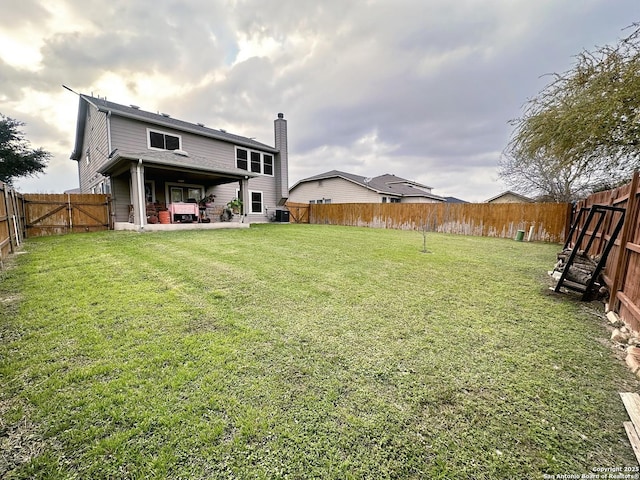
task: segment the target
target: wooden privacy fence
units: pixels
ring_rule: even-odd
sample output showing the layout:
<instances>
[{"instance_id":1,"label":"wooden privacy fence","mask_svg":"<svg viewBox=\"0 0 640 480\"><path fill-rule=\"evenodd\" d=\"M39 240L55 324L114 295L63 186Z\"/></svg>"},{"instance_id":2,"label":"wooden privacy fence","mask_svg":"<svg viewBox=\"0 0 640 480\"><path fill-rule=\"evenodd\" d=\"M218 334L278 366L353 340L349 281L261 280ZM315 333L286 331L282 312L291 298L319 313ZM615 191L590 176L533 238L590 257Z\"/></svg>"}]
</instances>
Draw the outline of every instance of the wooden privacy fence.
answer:
<instances>
[{"instance_id":1,"label":"wooden privacy fence","mask_svg":"<svg viewBox=\"0 0 640 480\"><path fill-rule=\"evenodd\" d=\"M576 217L582 208L588 209L595 205L604 205L624 210L624 222L621 230L611 247L604 269L604 280L610 292L609 309L614 311L636 331L640 331L640 232L639 207L640 185L638 172L636 172L631 182L619 188L594 194L583 200L576 205L575 213ZM596 229L596 224L590 226L585 232L582 240L579 245L569 243L572 248L583 249L592 241L590 254L601 254L606 243L611 239L617 223L623 212L612 210L603 217L600 228ZM576 231L582 231L587 216L583 215ZM570 241L578 239L576 234Z\"/></svg>"},{"instance_id":2,"label":"wooden privacy fence","mask_svg":"<svg viewBox=\"0 0 640 480\"><path fill-rule=\"evenodd\" d=\"M24 200L23 196L4 183L0 182L0 267L4 260L20 246L24 238Z\"/></svg>"},{"instance_id":3,"label":"wooden privacy fence","mask_svg":"<svg viewBox=\"0 0 640 480\"><path fill-rule=\"evenodd\" d=\"M111 207L110 195L102 194L24 194L25 226L27 237L33 237L71 233L105 230L110 228L111 217L110 213Z\"/></svg>"},{"instance_id":4,"label":"wooden privacy fence","mask_svg":"<svg viewBox=\"0 0 640 480\"><path fill-rule=\"evenodd\" d=\"M499 204L399 203L352 203L348 204L309 204L309 223L373 227L382 228L420 230L424 229L445 233L506 238L515 238L519 230L524 231L526 239L532 230L531 240L559 243L564 241L571 212L571 205L564 203L509 203Z\"/></svg>"}]
</instances>

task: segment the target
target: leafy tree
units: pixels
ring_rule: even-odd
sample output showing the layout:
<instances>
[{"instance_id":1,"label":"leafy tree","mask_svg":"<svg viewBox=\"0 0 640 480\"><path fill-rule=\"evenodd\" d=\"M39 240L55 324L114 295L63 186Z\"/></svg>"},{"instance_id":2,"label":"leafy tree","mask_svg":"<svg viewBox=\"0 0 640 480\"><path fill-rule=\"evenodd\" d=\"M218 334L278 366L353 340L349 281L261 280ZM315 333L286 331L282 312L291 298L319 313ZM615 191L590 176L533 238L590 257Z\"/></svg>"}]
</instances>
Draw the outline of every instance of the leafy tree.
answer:
<instances>
[{"instance_id":1,"label":"leafy tree","mask_svg":"<svg viewBox=\"0 0 640 480\"><path fill-rule=\"evenodd\" d=\"M616 179L629 176L633 170L640 167L640 24L633 24L634 32L614 45L601 47L593 51L584 51L577 55L574 67L566 73L553 75L553 80L540 93L525 104L523 116L511 122L515 128L500 164L500 176L508 183L528 191L534 190L562 201L583 193L588 189L601 185L617 183ZM555 191L565 189L561 195Z\"/></svg>"},{"instance_id":2,"label":"leafy tree","mask_svg":"<svg viewBox=\"0 0 640 480\"><path fill-rule=\"evenodd\" d=\"M51 156L52 155L41 148L36 149L32 149L30 143L24 137L24 135L20 128L24 123L0 114L0 181L9 184L16 178L35 175L44 171Z\"/></svg>"}]
</instances>

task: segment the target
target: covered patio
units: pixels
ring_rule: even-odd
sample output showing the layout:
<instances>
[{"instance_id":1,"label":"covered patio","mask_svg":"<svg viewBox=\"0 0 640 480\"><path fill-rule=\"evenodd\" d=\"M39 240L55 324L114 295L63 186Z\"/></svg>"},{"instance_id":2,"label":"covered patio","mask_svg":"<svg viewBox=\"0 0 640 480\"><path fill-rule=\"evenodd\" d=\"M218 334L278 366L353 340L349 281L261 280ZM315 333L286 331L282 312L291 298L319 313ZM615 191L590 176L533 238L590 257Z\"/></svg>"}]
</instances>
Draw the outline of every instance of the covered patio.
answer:
<instances>
[{"instance_id":1,"label":"covered patio","mask_svg":"<svg viewBox=\"0 0 640 480\"><path fill-rule=\"evenodd\" d=\"M113 201L114 229L119 230L154 231L185 229L244 228L246 215L243 207L249 203L248 181L256 175L248 171L219 164L214 159L191 155L183 151L114 152L107 162L97 172L110 177L111 191ZM240 205L233 218L223 215L228 201L238 198ZM221 222L221 217L230 220Z\"/></svg>"}]
</instances>

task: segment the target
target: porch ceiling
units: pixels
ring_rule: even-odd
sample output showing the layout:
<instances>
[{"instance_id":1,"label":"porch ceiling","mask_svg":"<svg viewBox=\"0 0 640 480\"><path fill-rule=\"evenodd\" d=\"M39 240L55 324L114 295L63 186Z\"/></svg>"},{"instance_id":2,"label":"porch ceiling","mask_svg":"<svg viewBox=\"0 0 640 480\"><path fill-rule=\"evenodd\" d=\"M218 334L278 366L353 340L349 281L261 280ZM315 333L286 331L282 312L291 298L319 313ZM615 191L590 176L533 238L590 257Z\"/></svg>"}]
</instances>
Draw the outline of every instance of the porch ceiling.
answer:
<instances>
[{"instance_id":1,"label":"porch ceiling","mask_svg":"<svg viewBox=\"0 0 640 480\"><path fill-rule=\"evenodd\" d=\"M106 175L113 175L128 169L131 162L141 162L145 167L146 176L152 175L178 177L187 181L196 179L201 180L206 178L208 182L214 184L226 183L237 180L256 177L255 173L233 167L229 167L216 160L209 157L203 157L169 151L124 152L116 151L112 156L97 172Z\"/></svg>"}]
</instances>

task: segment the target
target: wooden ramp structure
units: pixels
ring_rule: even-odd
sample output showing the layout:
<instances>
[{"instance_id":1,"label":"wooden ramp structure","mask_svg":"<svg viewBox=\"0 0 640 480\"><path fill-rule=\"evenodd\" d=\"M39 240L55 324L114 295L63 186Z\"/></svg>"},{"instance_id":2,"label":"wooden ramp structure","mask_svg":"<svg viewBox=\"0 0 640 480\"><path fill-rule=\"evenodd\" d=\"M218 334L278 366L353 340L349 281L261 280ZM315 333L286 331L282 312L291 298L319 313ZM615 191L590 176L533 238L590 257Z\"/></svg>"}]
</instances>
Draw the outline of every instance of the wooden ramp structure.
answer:
<instances>
[{"instance_id":1,"label":"wooden ramp structure","mask_svg":"<svg viewBox=\"0 0 640 480\"><path fill-rule=\"evenodd\" d=\"M600 287L598 283L600 274L605 266L610 252L624 224L626 209L607 205L594 204L587 208L581 208L576 220L572 225L564 245L562 254L569 253L561 268L562 273L555 288L555 292L560 292L562 287L583 293L582 300L589 301ZM598 252L598 261L589 266L590 259L589 254ZM613 232L608 236L603 235L603 231L611 226L613 222ZM579 249L588 235L589 239L583 250ZM573 233L577 233L577 238L572 246ZM583 215L588 212L586 220L582 223ZM599 244L596 250L595 239L599 239ZM618 218L614 221L613 217L615 213ZM582 271L585 275L580 275Z\"/></svg>"},{"instance_id":2,"label":"wooden ramp structure","mask_svg":"<svg viewBox=\"0 0 640 480\"><path fill-rule=\"evenodd\" d=\"M640 397L637 393L619 393L631 421L623 423L625 429L630 442L639 464L640 465Z\"/></svg>"}]
</instances>

